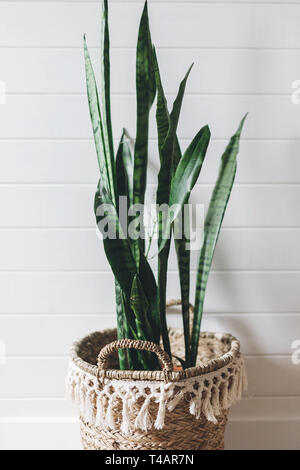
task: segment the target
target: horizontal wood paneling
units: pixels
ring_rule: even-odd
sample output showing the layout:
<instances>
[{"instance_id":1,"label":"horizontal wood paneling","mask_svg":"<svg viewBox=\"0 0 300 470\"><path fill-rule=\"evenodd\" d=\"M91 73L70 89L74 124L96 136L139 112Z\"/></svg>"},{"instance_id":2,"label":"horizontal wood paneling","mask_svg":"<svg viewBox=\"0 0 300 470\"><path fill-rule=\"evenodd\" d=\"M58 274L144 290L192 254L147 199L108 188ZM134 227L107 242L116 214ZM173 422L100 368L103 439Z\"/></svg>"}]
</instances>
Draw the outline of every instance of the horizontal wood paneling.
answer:
<instances>
[{"instance_id":1,"label":"horizontal wood paneling","mask_svg":"<svg viewBox=\"0 0 300 470\"><path fill-rule=\"evenodd\" d=\"M300 396L295 397L244 397L242 401L235 405L231 408L230 417L230 422L236 421L249 420L247 421L264 420L272 421L279 420L300 420Z\"/></svg>"},{"instance_id":2,"label":"horizontal wood paneling","mask_svg":"<svg viewBox=\"0 0 300 470\"><path fill-rule=\"evenodd\" d=\"M0 152L3 157L0 161L0 183L88 183L97 184L98 172L97 160L93 141L10 141L0 140ZM248 141L242 140L240 148L240 154L238 158L238 171L236 177L236 183L300 183L300 141ZM199 180L204 183L215 183L217 172L221 156L227 144L227 141L211 141ZM151 141L149 148L150 161L148 177L149 183L157 183L158 158L157 141ZM189 141L181 141L183 151L187 146Z\"/></svg>"},{"instance_id":3,"label":"horizontal wood paneling","mask_svg":"<svg viewBox=\"0 0 300 470\"><path fill-rule=\"evenodd\" d=\"M81 446L79 430L79 424L73 419L68 422L59 420L41 420L37 422L24 422L0 423L0 450L81 450Z\"/></svg>"},{"instance_id":4,"label":"horizontal wood paneling","mask_svg":"<svg viewBox=\"0 0 300 470\"><path fill-rule=\"evenodd\" d=\"M94 331L102 329L116 327L115 315L106 315L102 314L96 315L83 314L76 315L0 315L0 341L5 343L7 356L63 356L67 355L71 344L75 341ZM292 343L299 338L300 315L284 313L280 314L262 314L252 315L244 313L238 314L214 314L208 313L204 315L202 327L202 331L216 331L229 332L238 338L241 342L243 353L259 355L282 354L289 355L293 354ZM178 308L175 314L173 308L168 315L168 325L172 327L182 327L182 318Z\"/></svg>"},{"instance_id":5,"label":"horizontal wood paneling","mask_svg":"<svg viewBox=\"0 0 300 470\"><path fill-rule=\"evenodd\" d=\"M190 64L194 62L194 68L189 78L187 93L232 94L265 94L282 93L287 95L292 93L291 85L300 75L300 67L298 59L298 50L231 49L224 50L220 49L160 49L158 55L164 87L167 93L176 93L181 79ZM54 49L19 48L15 49L7 48L0 49L1 79L7 83L7 93L86 93L83 52L79 49L58 48ZM111 49L111 87L112 93L135 93L135 49ZM91 56L98 79L100 66L100 49L91 49ZM19 73L22 73L22 80L19 79ZM280 74L277 68L280 63Z\"/></svg>"},{"instance_id":6,"label":"horizontal wood paneling","mask_svg":"<svg viewBox=\"0 0 300 470\"><path fill-rule=\"evenodd\" d=\"M0 423L0 435L1 441L0 448L7 450L80 450L81 446L79 432L79 425L75 419L71 421L61 422L59 419L55 421L33 422L28 421L22 422L4 423ZM244 420L245 421L230 421L227 427L225 439L225 450L299 450L299 445L300 421L277 420L267 421L261 420L257 422Z\"/></svg>"},{"instance_id":7,"label":"horizontal wood paneling","mask_svg":"<svg viewBox=\"0 0 300 470\"><path fill-rule=\"evenodd\" d=\"M205 123L210 125L213 138L224 139L228 140L235 131L243 115L248 111L249 114L243 135L244 138L259 139L294 139L300 136L298 123L299 107L291 104L290 96L224 96L214 95L192 96L185 96L178 133L179 138L192 138ZM1 137L9 139L19 138L50 139L84 139L92 137L92 130L89 118L87 100L84 95L31 95L12 95L7 98L7 104L0 107L0 115ZM112 110L114 133L116 138L124 126L134 135L135 125L135 97L126 95L113 95L112 100ZM155 138L157 136L153 108L150 130L150 136Z\"/></svg>"},{"instance_id":8,"label":"horizontal wood paneling","mask_svg":"<svg viewBox=\"0 0 300 470\"><path fill-rule=\"evenodd\" d=\"M44 230L28 229L0 230L0 271L79 271L110 270L102 244L96 228L89 230ZM223 229L220 235L214 258L213 269L222 270L300 270L300 253L296 250L291 250L291 246L296 246L299 240L300 230L278 229ZM177 270L177 263L173 245L169 265L169 270ZM191 269L196 270L198 263L198 252L191 252ZM156 257L150 261L154 269L157 263ZM154 242L152 251L156 251L156 243Z\"/></svg>"},{"instance_id":9,"label":"horizontal wood paneling","mask_svg":"<svg viewBox=\"0 0 300 470\"><path fill-rule=\"evenodd\" d=\"M50 397L63 397L65 392L65 378L68 360L64 358L8 358L6 364L1 365L1 374L3 381L0 391L0 398L22 398L31 397L35 398ZM246 362L249 384L249 394L255 396L263 396L267 395L278 396L294 396L300 394L299 367L292 364L290 357L279 356L273 357L263 357L246 357Z\"/></svg>"},{"instance_id":10,"label":"horizontal wood paneling","mask_svg":"<svg viewBox=\"0 0 300 470\"><path fill-rule=\"evenodd\" d=\"M76 409L64 398L38 398L40 399L30 398L4 399L0 398L0 422L7 422L19 419L26 421L31 419L37 421L38 417L43 417L48 420L52 417L55 419L67 420L76 419ZM231 422L236 421L257 420L255 419L267 420L300 419L300 397L243 397L242 401L232 407L229 418Z\"/></svg>"},{"instance_id":11,"label":"horizontal wood paneling","mask_svg":"<svg viewBox=\"0 0 300 470\"><path fill-rule=\"evenodd\" d=\"M70 419L76 416L76 409L64 398L49 398L40 398L36 399L32 398L11 399L0 399L0 420L6 421L16 419L33 419L41 417L47 418L52 417L60 418L61 420L66 419Z\"/></svg>"},{"instance_id":12,"label":"horizontal wood paneling","mask_svg":"<svg viewBox=\"0 0 300 470\"><path fill-rule=\"evenodd\" d=\"M266 421L259 419L256 421L247 420L243 421L231 421L228 425L225 438L225 448L233 450L299 450L300 448L299 436L300 432L300 420L279 419L279 420Z\"/></svg>"},{"instance_id":13,"label":"horizontal wood paneling","mask_svg":"<svg viewBox=\"0 0 300 470\"><path fill-rule=\"evenodd\" d=\"M60 420L49 423L46 419L44 423L38 422L30 422L6 423L0 424L1 449L10 450L81 450L78 422L69 422L60 422ZM277 420L267 421L262 420L257 423L245 420L246 421L230 421L226 430L225 445L225 450L299 450L299 445L300 421Z\"/></svg>"},{"instance_id":14,"label":"horizontal wood paneling","mask_svg":"<svg viewBox=\"0 0 300 470\"><path fill-rule=\"evenodd\" d=\"M300 47L300 37L298 23L299 5L295 4L282 5L259 3L254 5L247 3L216 4L212 3L190 3L187 8L185 3L158 3L151 4L150 14L154 40L157 45L165 47L237 47ZM90 45L97 46L100 40L99 27L100 5L96 3L27 3L21 3L0 3L0 45L5 46L81 46L83 33L87 32ZM137 29L142 7L141 3L120 2L111 4L110 12L112 45L130 47L136 45ZM31 21L33 16L37 21Z\"/></svg>"},{"instance_id":15,"label":"horizontal wood paneling","mask_svg":"<svg viewBox=\"0 0 300 470\"><path fill-rule=\"evenodd\" d=\"M7 449L67 449L80 449L79 430L76 414L76 410L62 399L27 400L21 399L0 400L0 449ZM267 398L244 399L231 409L228 426L226 430L225 449L299 449L299 415L295 411L300 409L299 398Z\"/></svg>"},{"instance_id":16,"label":"horizontal wood paneling","mask_svg":"<svg viewBox=\"0 0 300 470\"><path fill-rule=\"evenodd\" d=\"M300 395L300 385L299 376L300 366L292 363L291 356L285 356L253 357L250 356L246 358L246 364L249 383L249 396L272 395L270 396Z\"/></svg>"},{"instance_id":17,"label":"horizontal wood paneling","mask_svg":"<svg viewBox=\"0 0 300 470\"><path fill-rule=\"evenodd\" d=\"M30 186L12 185L0 188L0 211L2 215L0 222L0 227L95 227L95 219L93 211L93 203L95 191L94 185L84 186ZM224 221L224 227L300 227L300 214L299 210L300 198L300 189L299 185L291 186L273 186L275 185L253 187L249 185L241 186L235 185ZM212 191L212 186L197 185L194 189L191 199L191 203L203 204L206 211ZM148 190L148 206L154 203L153 198L156 189L153 187Z\"/></svg>"},{"instance_id":18,"label":"horizontal wood paneling","mask_svg":"<svg viewBox=\"0 0 300 470\"><path fill-rule=\"evenodd\" d=\"M7 360L6 364L0 366L1 370L2 385L0 393L0 398L25 398L31 397L35 398L52 397L64 397L65 393L65 379L67 371L68 362L68 358L24 358L12 358Z\"/></svg>"},{"instance_id":19,"label":"horizontal wood paneling","mask_svg":"<svg viewBox=\"0 0 300 470\"><path fill-rule=\"evenodd\" d=\"M0 294L1 300L0 313L8 314L15 313L38 314L65 313L70 314L97 313L111 313L115 312L114 301L114 285L111 273L0 273ZM210 276L206 298L205 310L209 312L224 313L240 313L244 312L261 313L281 312L299 313L299 299L297 293L300 280L300 273L286 272L239 272L213 272ZM169 275L168 298L178 298L179 284L177 273L171 271ZM195 274L191 273L192 299L195 283Z\"/></svg>"},{"instance_id":20,"label":"horizontal wood paneling","mask_svg":"<svg viewBox=\"0 0 300 470\"><path fill-rule=\"evenodd\" d=\"M222 152L244 113L249 111L241 146L237 179L216 252L207 292L203 329L229 331L239 338L247 358L251 399L246 399L232 410L225 443L228 449L283 449L300 448L299 435L299 367L291 363L291 345L298 335L300 323L299 297L300 271L299 239L300 219L300 142L299 107L291 104L292 82L300 78L300 33L299 26L300 2L267 0L210 1L152 0L149 5L151 27L158 54L164 84L170 106L180 80L191 61L196 63L188 83L179 132L183 149L203 124L210 123L213 138L200 179L192 200L207 205ZM68 349L72 341L93 330L111 326L116 322L113 280L99 240L94 229L93 198L98 172L86 99L81 36L86 32L98 78L100 65L100 1L24 1L0 3L0 80L5 82L7 92L6 105L0 107L0 347L5 346L7 357L0 357L0 448L67 449L79 448L79 434L74 411L62 401ZM135 135L135 45L143 0L110 0L112 56L112 106L116 144L123 125ZM151 122L150 164L149 183L156 183L158 161L154 109ZM168 297L178 297L179 287L175 256L171 253ZM181 317L172 310L169 325L180 326ZM196 268L196 253L192 253L192 270ZM155 191L151 185L148 196Z\"/></svg>"}]
</instances>

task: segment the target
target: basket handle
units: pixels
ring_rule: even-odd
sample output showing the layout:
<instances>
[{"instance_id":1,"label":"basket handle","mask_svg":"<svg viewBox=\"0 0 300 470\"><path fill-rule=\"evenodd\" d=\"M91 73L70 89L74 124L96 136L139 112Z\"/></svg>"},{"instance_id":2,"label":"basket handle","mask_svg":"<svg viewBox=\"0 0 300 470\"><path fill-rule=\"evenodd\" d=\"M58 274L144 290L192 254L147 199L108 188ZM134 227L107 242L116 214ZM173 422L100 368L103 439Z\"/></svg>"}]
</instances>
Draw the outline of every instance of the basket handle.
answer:
<instances>
[{"instance_id":1,"label":"basket handle","mask_svg":"<svg viewBox=\"0 0 300 470\"><path fill-rule=\"evenodd\" d=\"M156 354L161 362L163 366L163 370L165 377L165 381L168 382L169 380L169 372L173 372L173 367L172 362L169 356L161 347L154 343L148 341L136 340L125 339L121 339L108 344L103 348L101 350L98 356L97 364L98 368L97 373L98 380L103 383L105 377L106 371L105 367L108 358L111 353L120 349L131 349L142 350L152 352Z\"/></svg>"}]
</instances>

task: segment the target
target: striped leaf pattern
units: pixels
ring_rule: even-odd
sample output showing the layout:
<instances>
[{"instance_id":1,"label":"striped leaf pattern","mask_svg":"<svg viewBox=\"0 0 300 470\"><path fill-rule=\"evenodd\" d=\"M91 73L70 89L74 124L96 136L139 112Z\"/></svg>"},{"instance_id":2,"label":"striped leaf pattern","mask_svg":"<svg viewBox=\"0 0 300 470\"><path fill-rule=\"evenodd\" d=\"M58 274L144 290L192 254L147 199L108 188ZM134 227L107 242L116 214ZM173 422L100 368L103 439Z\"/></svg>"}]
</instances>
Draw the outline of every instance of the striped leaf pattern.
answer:
<instances>
[{"instance_id":1,"label":"striped leaf pattern","mask_svg":"<svg viewBox=\"0 0 300 470\"><path fill-rule=\"evenodd\" d=\"M98 186L98 191L96 192L94 205L97 224L103 236L103 241L105 252L115 277L126 297L128 300L130 298L131 288L134 277L136 273L136 267L129 241L122 229L117 211L109 195L100 180ZM112 234L108 237L106 231L107 227L110 227Z\"/></svg>"},{"instance_id":2,"label":"striped leaf pattern","mask_svg":"<svg viewBox=\"0 0 300 470\"><path fill-rule=\"evenodd\" d=\"M84 51L86 75L87 91L89 108L92 125L99 167L101 178L102 178L103 184L109 193L111 198L113 198L112 188L111 185L108 168L108 163L106 150L104 142L104 133L98 93L95 77L90 57L87 46L85 36L84 39Z\"/></svg>"},{"instance_id":3,"label":"striped leaf pattern","mask_svg":"<svg viewBox=\"0 0 300 470\"><path fill-rule=\"evenodd\" d=\"M121 288L119 284L115 278L115 292L116 304L117 326L117 335L119 340L126 338L125 328L126 320L123 309L122 292ZM126 351L123 349L119 349L118 351L120 370L126 370L127 365L126 360Z\"/></svg>"},{"instance_id":4,"label":"striped leaf pattern","mask_svg":"<svg viewBox=\"0 0 300 470\"><path fill-rule=\"evenodd\" d=\"M124 128L119 145L116 157L116 173L117 193L119 197L123 196L127 197L128 205L129 207L134 202L132 201L133 195L133 160L130 147L128 141L128 136Z\"/></svg>"},{"instance_id":5,"label":"striped leaf pattern","mask_svg":"<svg viewBox=\"0 0 300 470\"><path fill-rule=\"evenodd\" d=\"M191 191L195 185L199 176L210 140L210 131L208 126L204 126L195 137L185 152L178 165L174 176L172 182L169 200L170 206L177 204L181 209L189 198ZM177 215L176 211L173 216L174 221Z\"/></svg>"},{"instance_id":6,"label":"striped leaf pattern","mask_svg":"<svg viewBox=\"0 0 300 470\"><path fill-rule=\"evenodd\" d=\"M110 90L110 43L109 36L108 13L108 0L103 0L102 7L102 71L102 96L103 128L104 143L108 161L108 170L110 179L114 188L115 186L115 175L114 152L111 117Z\"/></svg>"},{"instance_id":7,"label":"striped leaf pattern","mask_svg":"<svg viewBox=\"0 0 300 470\"><path fill-rule=\"evenodd\" d=\"M222 223L234 181L237 167L237 157L239 150L239 143L241 134L246 117L246 115L242 120L237 131L233 136L222 157L221 164L218 177L210 202L204 225L204 241L200 252L200 256L197 274L195 303L195 307L192 336L191 349L191 355L189 361L189 367L196 364L198 346L205 295L207 283L215 249Z\"/></svg>"},{"instance_id":8,"label":"striped leaf pattern","mask_svg":"<svg viewBox=\"0 0 300 470\"><path fill-rule=\"evenodd\" d=\"M189 324L189 304L190 282L190 253L186 246L187 242L183 230L181 230L183 239L175 239L175 245L179 272L180 286L181 293L183 325L185 341L185 363L188 356L190 339ZM156 80L157 90L157 106L156 117L158 133L158 141L160 160L163 159L162 148L168 133L170 125L170 117L160 75L158 62L155 48L153 48L153 54ZM159 254L158 262L159 284L159 298L161 322L162 334L166 351L170 351L168 336L165 305L166 296L167 270L167 264L170 248L170 239L167 238L165 248ZM173 177L175 173L181 157L181 152L177 136L175 136L175 141L171 164L172 169L171 176ZM189 224L186 214L182 214L181 222L175 218L174 225L181 224ZM170 235L170 228L168 231Z\"/></svg>"},{"instance_id":9,"label":"striped leaf pattern","mask_svg":"<svg viewBox=\"0 0 300 470\"><path fill-rule=\"evenodd\" d=\"M158 136L159 155L161 164L161 171L163 166L167 166L166 163L170 163L168 169L172 170L172 157L171 153L165 155L162 150L170 128L170 116L168 111L167 102L162 85L158 63L155 48L153 48L153 58L157 91L157 98L156 117ZM161 331L164 347L167 353L171 355L170 341L169 340L165 306L166 301L167 274L169 251L170 253L170 238L169 238L163 250L158 254L158 298L160 322ZM161 233L161 221L159 218L159 238ZM167 162L163 161L167 158Z\"/></svg>"},{"instance_id":10,"label":"striped leaf pattern","mask_svg":"<svg viewBox=\"0 0 300 470\"><path fill-rule=\"evenodd\" d=\"M136 138L133 157L128 141L129 137L124 129L115 157L113 142L110 96L110 46L108 16L108 0L102 0L101 82L102 86L101 105L99 99L96 81L85 38L84 43L84 53L88 101L100 173L100 178L95 196L94 207L98 227L103 236L104 249L115 278L116 311L119 339L123 338L149 340L159 344L162 338L166 352L171 354L165 310L168 261L172 234L174 234L180 281L185 348L185 359L178 358L184 368L195 365L200 331L205 291L215 247L235 176L239 142L245 118L243 119L237 132L232 138L222 158L219 174L205 221L204 240L200 255L196 289L195 310L192 334L190 333L189 310L190 280L190 260L185 229L190 217L183 210L200 173L210 139L210 132L207 125L202 128L182 156L176 133L183 99L190 68L180 85L171 113L169 113L160 75L156 53L152 43L149 25L147 0L145 3L140 22L137 45L136 64L137 118ZM177 206L166 220L162 213L158 211L158 285L145 254L144 239L132 240L128 238L127 225L132 222L141 234L144 229L143 223L121 212L119 198L125 195L129 207L133 204L144 204L147 177L148 153L149 115L157 92L156 115L160 164L156 197L158 205ZM158 359L151 354L141 351L119 350L120 369L146 370L159 368ZM183 238L175 238L179 228Z\"/></svg>"},{"instance_id":11,"label":"striped leaf pattern","mask_svg":"<svg viewBox=\"0 0 300 470\"><path fill-rule=\"evenodd\" d=\"M137 106L137 121L136 138L134 156L134 185L133 204L144 204L146 184L148 157L149 114L156 94L156 90L152 54L152 41L149 27L148 8L146 0L140 23L136 56L136 84ZM144 253L145 249L144 240L140 239L134 245L134 253L137 267L139 263L139 254L140 248Z\"/></svg>"},{"instance_id":12,"label":"striped leaf pattern","mask_svg":"<svg viewBox=\"0 0 300 470\"><path fill-rule=\"evenodd\" d=\"M179 218L175 219L174 224L174 233L181 224L182 239L175 239L175 245L179 275L181 300L181 306L183 325L185 348L185 360L181 362L184 368L185 368L188 361L190 350L190 274L190 252L187 246L188 241L186 238L184 230L184 226L189 226L189 216L183 212L181 220L179 213Z\"/></svg>"},{"instance_id":13,"label":"striped leaf pattern","mask_svg":"<svg viewBox=\"0 0 300 470\"><path fill-rule=\"evenodd\" d=\"M175 159L177 164L180 151L176 133L183 98L187 81L191 68L181 83L179 89L171 114L169 114L166 100L162 84L155 48L153 50L153 56L157 93L157 106L156 115L158 135L159 150L161 166L158 178L158 186L156 200L158 205L167 204L169 200L170 187L175 163ZM166 317L166 296L167 278L168 260L170 251L171 231L171 226L169 228L164 247L159 253L158 258L158 297L159 304L162 336L165 350L171 355L171 352ZM164 229L163 224L163 215L159 210L158 217L158 234L159 232L158 244L160 245Z\"/></svg>"}]
</instances>

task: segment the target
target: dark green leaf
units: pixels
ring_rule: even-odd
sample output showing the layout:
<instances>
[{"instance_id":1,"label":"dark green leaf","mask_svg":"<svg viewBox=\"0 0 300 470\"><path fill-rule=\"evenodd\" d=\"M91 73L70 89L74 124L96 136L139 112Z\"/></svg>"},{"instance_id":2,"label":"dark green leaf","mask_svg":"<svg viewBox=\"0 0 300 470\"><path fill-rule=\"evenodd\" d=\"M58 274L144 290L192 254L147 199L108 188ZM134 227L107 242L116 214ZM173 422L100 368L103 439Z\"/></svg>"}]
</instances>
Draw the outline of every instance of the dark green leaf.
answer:
<instances>
[{"instance_id":1,"label":"dark green leaf","mask_svg":"<svg viewBox=\"0 0 300 470\"><path fill-rule=\"evenodd\" d=\"M126 337L125 334L125 322L126 320L125 315L123 311L122 292L120 286L116 280L115 282L115 292L116 304L117 322L117 326L118 340L124 339ZM126 370L126 351L123 349L119 349L118 352L120 369L122 370Z\"/></svg>"},{"instance_id":2,"label":"dark green leaf","mask_svg":"<svg viewBox=\"0 0 300 470\"><path fill-rule=\"evenodd\" d=\"M90 114L93 128L94 138L98 160L99 167L102 180L104 186L108 192L112 201L114 201L114 191L113 182L111 176L111 163L106 151L103 126L102 118L100 108L98 92L93 69L86 43L85 36L84 39L84 47L85 65L86 73L87 91Z\"/></svg>"},{"instance_id":3,"label":"dark green leaf","mask_svg":"<svg viewBox=\"0 0 300 470\"><path fill-rule=\"evenodd\" d=\"M183 208L189 198L191 191L195 184L199 176L206 153L210 139L210 131L208 126L204 126L198 133L184 154L179 163L172 181L169 200L169 206L172 211L165 224L163 231L163 236L158 250L162 250L168 239L171 225Z\"/></svg>"},{"instance_id":4,"label":"dark green leaf","mask_svg":"<svg viewBox=\"0 0 300 470\"><path fill-rule=\"evenodd\" d=\"M160 325L163 342L165 351L171 356L171 348L169 338L167 322L166 313L166 301L167 281L168 261L170 249L170 239L158 256L158 299L159 307Z\"/></svg>"},{"instance_id":5,"label":"dark green leaf","mask_svg":"<svg viewBox=\"0 0 300 470\"><path fill-rule=\"evenodd\" d=\"M110 43L109 36L108 13L108 0L103 0L102 7L102 98L103 106L102 104L103 120L103 131L105 147L109 162L108 170L109 170L111 180L115 186L115 174L114 151L112 130L110 98Z\"/></svg>"},{"instance_id":6,"label":"dark green leaf","mask_svg":"<svg viewBox=\"0 0 300 470\"><path fill-rule=\"evenodd\" d=\"M156 115L158 134L159 149L161 166L158 178L157 203L159 205L168 203L170 194L170 187L172 176L180 158L180 150L176 134L181 107L187 79L191 69L190 68L179 88L178 94L174 103L171 115L169 115L167 104L161 80L159 68L155 48L153 48L153 58L157 91L157 106ZM162 336L165 350L169 355L171 354L166 317L166 296L167 278L168 262L170 247L171 226L169 226L168 239L165 243L163 250L161 250L158 256L158 297L160 313ZM163 215L160 211L158 214L159 232L159 237L158 244L161 244L163 225Z\"/></svg>"},{"instance_id":7,"label":"dark green leaf","mask_svg":"<svg viewBox=\"0 0 300 470\"><path fill-rule=\"evenodd\" d=\"M148 155L149 113L155 97L156 91L154 72L152 58L152 44L149 25L147 2L145 2L139 28L136 59L136 82L137 104L137 124L136 139L134 157L134 189L133 204L144 204L146 184ZM137 266L139 265L139 247L144 253L144 240L138 240L134 245L134 253Z\"/></svg>"},{"instance_id":8,"label":"dark green leaf","mask_svg":"<svg viewBox=\"0 0 300 470\"><path fill-rule=\"evenodd\" d=\"M170 115L169 127L167 135L160 151L161 157L161 166L158 177L157 204L163 204L169 202L171 180L172 178L173 160L174 152L175 154L176 135L179 117L186 85L187 80L191 70L192 66L191 66L180 85L178 93L173 105L172 111Z\"/></svg>"},{"instance_id":9,"label":"dark green leaf","mask_svg":"<svg viewBox=\"0 0 300 470\"><path fill-rule=\"evenodd\" d=\"M170 356L171 352L166 316L166 296L167 274L168 259L170 248L170 239L163 252L159 254L158 259L158 299L159 309L160 325L165 352L166 351ZM163 160L164 156L162 153L162 149L170 127L170 118L166 100L161 80L158 63L156 55L155 48L153 48L153 59L157 91L157 101L156 116L158 135L158 143L161 166L163 165ZM168 155L169 164L172 165L172 154Z\"/></svg>"},{"instance_id":10,"label":"dark green leaf","mask_svg":"<svg viewBox=\"0 0 300 470\"><path fill-rule=\"evenodd\" d=\"M134 315L130 307L129 302L126 297L123 291L122 294L122 304L124 315L126 319L125 324L125 338L137 340L138 338L135 328L136 328ZM138 357L137 351L132 349L127 349L126 351L128 362L128 366L130 370L141 370L145 367L140 364Z\"/></svg>"},{"instance_id":11,"label":"dark green leaf","mask_svg":"<svg viewBox=\"0 0 300 470\"><path fill-rule=\"evenodd\" d=\"M149 304L148 320L152 330L154 341L158 343L160 335L157 305L157 289L154 276L148 262L142 252L139 270L138 272L133 257L129 240L125 236L122 229L115 206L111 202L109 195L101 183L99 181L98 190L95 196L95 211L97 223L104 236L103 242L106 255L115 277L121 288L127 303L129 304L132 287L135 276L139 274L139 279L143 288ZM114 228L115 234L114 238L106 237L105 228L102 224L107 221ZM129 313L129 306L125 305L128 317ZM132 328L136 331L135 327L132 322ZM101 208L102 203L106 206Z\"/></svg>"},{"instance_id":12,"label":"dark green leaf","mask_svg":"<svg viewBox=\"0 0 300 470\"><path fill-rule=\"evenodd\" d=\"M131 291L130 301L130 305L135 315L135 319L136 323L138 336L140 340L145 340L152 341L151 328L148 322L147 314L149 309L149 303L147 299L144 291L139 279L138 274L134 278Z\"/></svg>"},{"instance_id":13,"label":"dark green leaf","mask_svg":"<svg viewBox=\"0 0 300 470\"><path fill-rule=\"evenodd\" d=\"M158 144L160 160L162 158L161 151L169 130L170 124L170 118L167 103L162 84L161 79L155 48L153 46L153 62L157 92L156 117L158 136Z\"/></svg>"},{"instance_id":14,"label":"dark green leaf","mask_svg":"<svg viewBox=\"0 0 300 470\"><path fill-rule=\"evenodd\" d=\"M185 346L185 360L188 361L190 349L190 278L190 250L187 248L188 240L185 233L185 226L189 226L189 217L188 213L182 213L182 221L179 217L174 220L174 232L176 235L177 227L181 225L182 238L178 239L175 238L175 244L180 283L181 299L181 305Z\"/></svg>"},{"instance_id":15,"label":"dark green leaf","mask_svg":"<svg viewBox=\"0 0 300 470\"><path fill-rule=\"evenodd\" d=\"M181 358L175 355L172 356L176 358L174 359L178 359L177 360L181 365L184 370L187 366L186 367L186 362Z\"/></svg>"},{"instance_id":16,"label":"dark green leaf","mask_svg":"<svg viewBox=\"0 0 300 470\"><path fill-rule=\"evenodd\" d=\"M157 287L154 275L146 258L144 254L140 253L140 258L139 277L148 301L149 303L148 317L148 321L151 327L152 333L153 342L159 345L160 339L160 320L158 307L157 300Z\"/></svg>"},{"instance_id":17,"label":"dark green leaf","mask_svg":"<svg viewBox=\"0 0 300 470\"><path fill-rule=\"evenodd\" d=\"M224 216L234 181L237 167L237 157L239 149L239 142L246 115L241 122L236 134L232 137L222 157L218 178L211 198L207 214L205 219L204 232L204 239L200 254L196 286L195 307L191 347L191 354L189 364L190 367L196 364L198 346L206 287L216 245Z\"/></svg>"},{"instance_id":18,"label":"dark green leaf","mask_svg":"<svg viewBox=\"0 0 300 470\"><path fill-rule=\"evenodd\" d=\"M117 191L118 197L122 196L126 196L128 199L128 205L131 206L133 197L133 161L131 152L130 147L128 143L128 137L124 128L118 149L116 160Z\"/></svg>"},{"instance_id":19,"label":"dark green leaf","mask_svg":"<svg viewBox=\"0 0 300 470\"><path fill-rule=\"evenodd\" d=\"M100 180L95 197L95 212L98 228L100 223L100 229L104 237L103 242L106 255L115 277L126 297L129 299L133 280L136 273L136 266L128 239L123 232L116 209L109 195ZM107 221L109 225L114 231L114 239L106 234L103 226L101 224L105 221Z\"/></svg>"}]
</instances>

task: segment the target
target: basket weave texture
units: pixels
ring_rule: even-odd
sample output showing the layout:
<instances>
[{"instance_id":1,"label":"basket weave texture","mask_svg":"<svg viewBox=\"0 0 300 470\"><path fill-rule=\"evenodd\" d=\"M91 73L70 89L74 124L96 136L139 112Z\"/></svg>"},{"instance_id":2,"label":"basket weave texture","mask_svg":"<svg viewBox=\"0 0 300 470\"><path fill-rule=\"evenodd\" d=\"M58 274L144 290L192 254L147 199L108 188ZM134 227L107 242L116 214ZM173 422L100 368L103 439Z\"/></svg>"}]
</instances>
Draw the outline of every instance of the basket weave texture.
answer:
<instances>
[{"instance_id":1,"label":"basket weave texture","mask_svg":"<svg viewBox=\"0 0 300 470\"><path fill-rule=\"evenodd\" d=\"M79 412L81 437L84 449L89 450L220 450L224 448L224 435L229 409L231 405L241 399L243 391L247 386L244 362L241 356L239 342L229 334L202 333L200 338L197 366L183 371L172 371L165 353L161 350L163 370L151 371L118 371L117 342L117 330L105 330L86 337L73 345L67 384L68 398L77 405ZM184 348L183 335L181 331L173 329L169 332L173 354L183 357ZM155 345L155 351L159 355L159 348Z\"/></svg>"}]
</instances>

